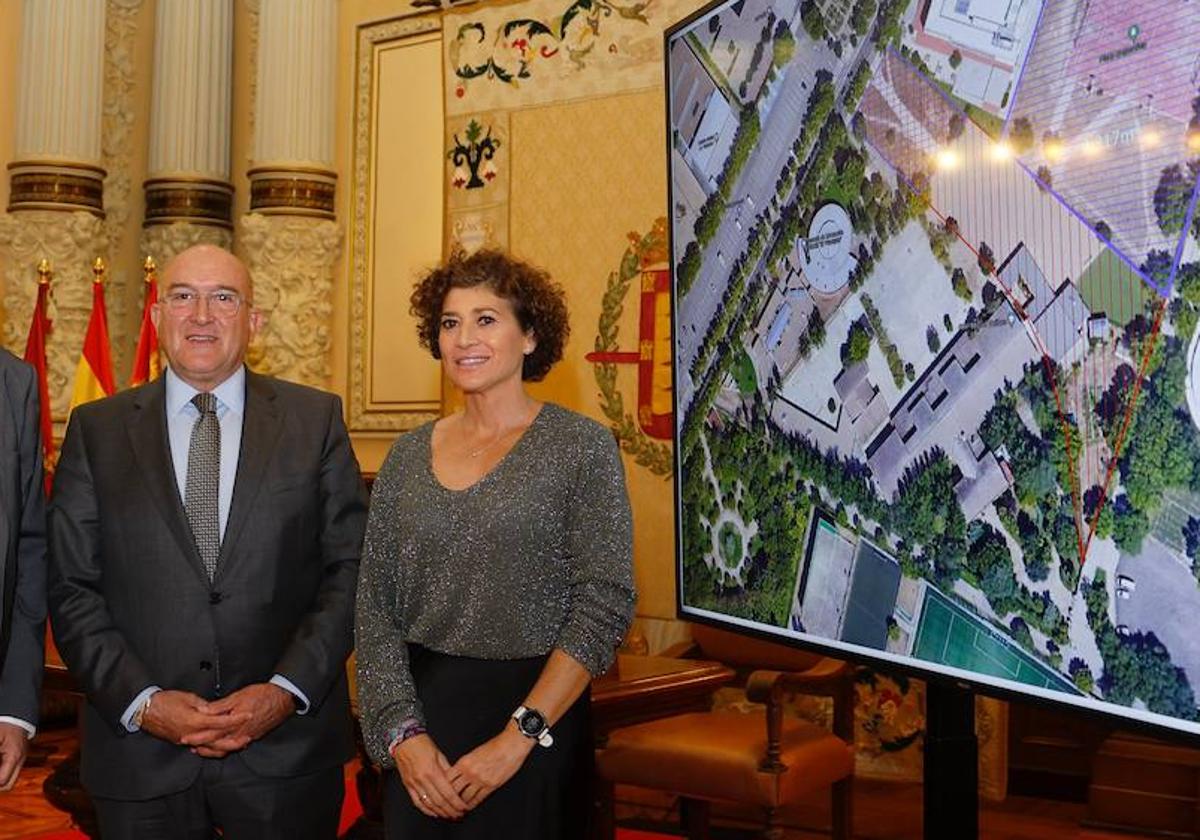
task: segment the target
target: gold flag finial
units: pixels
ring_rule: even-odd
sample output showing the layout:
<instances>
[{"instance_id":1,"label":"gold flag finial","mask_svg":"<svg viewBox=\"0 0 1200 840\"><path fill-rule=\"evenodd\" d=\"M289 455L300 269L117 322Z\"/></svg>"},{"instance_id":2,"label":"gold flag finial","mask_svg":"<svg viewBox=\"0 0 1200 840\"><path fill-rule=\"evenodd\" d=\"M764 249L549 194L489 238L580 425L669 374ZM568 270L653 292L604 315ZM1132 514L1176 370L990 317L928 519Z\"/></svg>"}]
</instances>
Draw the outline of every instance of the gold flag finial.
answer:
<instances>
[{"instance_id":1,"label":"gold flag finial","mask_svg":"<svg viewBox=\"0 0 1200 840\"><path fill-rule=\"evenodd\" d=\"M42 258L37 265L38 285L48 285L53 275L52 265L47 258Z\"/></svg>"},{"instance_id":2,"label":"gold flag finial","mask_svg":"<svg viewBox=\"0 0 1200 840\"><path fill-rule=\"evenodd\" d=\"M92 267L92 269L94 276L93 282L97 284L102 284L105 278L106 266L105 262L102 257L96 257Z\"/></svg>"},{"instance_id":3,"label":"gold flag finial","mask_svg":"<svg viewBox=\"0 0 1200 840\"><path fill-rule=\"evenodd\" d=\"M144 278L147 283L151 282L154 280L157 268L156 263L153 257L149 255L144 258L143 266Z\"/></svg>"}]
</instances>

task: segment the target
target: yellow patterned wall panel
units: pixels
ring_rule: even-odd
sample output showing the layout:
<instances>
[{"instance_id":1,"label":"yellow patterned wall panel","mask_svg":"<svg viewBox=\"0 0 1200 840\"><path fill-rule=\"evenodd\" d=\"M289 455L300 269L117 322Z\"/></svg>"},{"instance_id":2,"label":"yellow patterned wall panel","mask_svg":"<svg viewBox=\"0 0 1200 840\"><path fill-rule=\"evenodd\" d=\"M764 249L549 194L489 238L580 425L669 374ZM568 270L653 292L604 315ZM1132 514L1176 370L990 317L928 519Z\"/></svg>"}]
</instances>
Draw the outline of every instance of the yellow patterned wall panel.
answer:
<instances>
[{"instance_id":1,"label":"yellow patterned wall panel","mask_svg":"<svg viewBox=\"0 0 1200 840\"><path fill-rule=\"evenodd\" d=\"M595 347L609 277L619 270L632 234L642 238L666 212L666 181L662 89L658 89L514 111L510 114L511 182L509 201L509 243L515 253L545 267L567 289L572 317L572 336L565 359L536 390L538 394L603 420L594 365L585 358ZM663 476L627 457L627 473L635 517L635 551L640 615L672 617L675 611L673 497L670 474ZM639 354L640 278L630 282L617 325L619 349ZM636 413L637 365L617 365L617 385L628 410Z\"/></svg>"}]
</instances>

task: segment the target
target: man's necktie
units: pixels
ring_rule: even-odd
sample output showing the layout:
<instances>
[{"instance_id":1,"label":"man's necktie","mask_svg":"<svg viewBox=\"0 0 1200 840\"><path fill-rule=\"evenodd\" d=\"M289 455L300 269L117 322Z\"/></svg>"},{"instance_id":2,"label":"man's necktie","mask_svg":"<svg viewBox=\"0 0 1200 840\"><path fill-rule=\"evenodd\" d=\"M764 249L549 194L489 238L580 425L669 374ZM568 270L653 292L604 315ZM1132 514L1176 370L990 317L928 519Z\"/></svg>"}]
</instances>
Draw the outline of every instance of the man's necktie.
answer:
<instances>
[{"instance_id":1,"label":"man's necktie","mask_svg":"<svg viewBox=\"0 0 1200 840\"><path fill-rule=\"evenodd\" d=\"M214 578L220 546L219 500L220 444L220 427L216 412L216 399L213 393L201 393L194 395L192 402L201 414L192 428L189 448L184 505L195 543L210 581Z\"/></svg>"}]
</instances>

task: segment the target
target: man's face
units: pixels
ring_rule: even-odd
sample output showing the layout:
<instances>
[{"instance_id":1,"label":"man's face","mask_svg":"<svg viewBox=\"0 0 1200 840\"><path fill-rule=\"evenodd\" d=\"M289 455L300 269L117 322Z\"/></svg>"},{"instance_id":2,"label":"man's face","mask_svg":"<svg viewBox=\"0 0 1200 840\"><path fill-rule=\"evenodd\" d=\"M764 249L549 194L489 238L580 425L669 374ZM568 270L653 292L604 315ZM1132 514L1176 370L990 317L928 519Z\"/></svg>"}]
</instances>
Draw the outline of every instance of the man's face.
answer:
<instances>
[{"instance_id":1,"label":"man's face","mask_svg":"<svg viewBox=\"0 0 1200 840\"><path fill-rule=\"evenodd\" d=\"M199 390L210 391L228 378L243 362L249 342L261 326L262 314L253 309L251 282L245 266L229 252L211 245L198 245L183 251L168 263L163 273L163 287L152 314L160 345L176 375ZM228 313L231 298L237 299L236 312Z\"/></svg>"}]
</instances>

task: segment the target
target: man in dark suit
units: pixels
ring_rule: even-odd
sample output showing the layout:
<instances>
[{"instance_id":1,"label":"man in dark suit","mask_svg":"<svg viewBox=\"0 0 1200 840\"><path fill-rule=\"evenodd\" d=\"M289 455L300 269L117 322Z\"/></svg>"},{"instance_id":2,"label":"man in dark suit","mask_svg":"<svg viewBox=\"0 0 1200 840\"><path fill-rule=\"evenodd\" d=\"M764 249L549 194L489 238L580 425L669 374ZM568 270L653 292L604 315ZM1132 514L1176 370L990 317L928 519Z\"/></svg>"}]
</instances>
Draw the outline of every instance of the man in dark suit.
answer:
<instances>
[{"instance_id":1,"label":"man in dark suit","mask_svg":"<svg viewBox=\"0 0 1200 840\"><path fill-rule=\"evenodd\" d=\"M64 659L87 693L82 736L82 781L93 797L104 839L210 838L217 826L226 838L334 838L342 799L342 766L354 752L344 663L352 647L353 602L365 517L365 493L336 396L250 373L243 364L248 343L261 325L247 269L234 255L213 246L195 246L174 258L163 271L164 293L153 315L169 370L153 383L75 409L64 441L50 511L50 607L55 638Z\"/></svg>"},{"instance_id":2,"label":"man in dark suit","mask_svg":"<svg viewBox=\"0 0 1200 840\"><path fill-rule=\"evenodd\" d=\"M11 789L25 760L36 725L43 668L46 609L46 536L42 454L37 381L32 368L0 348L0 792Z\"/></svg>"}]
</instances>

